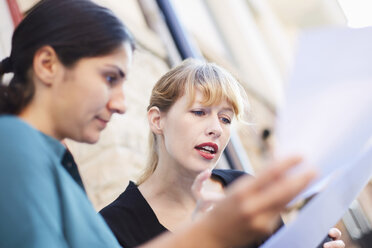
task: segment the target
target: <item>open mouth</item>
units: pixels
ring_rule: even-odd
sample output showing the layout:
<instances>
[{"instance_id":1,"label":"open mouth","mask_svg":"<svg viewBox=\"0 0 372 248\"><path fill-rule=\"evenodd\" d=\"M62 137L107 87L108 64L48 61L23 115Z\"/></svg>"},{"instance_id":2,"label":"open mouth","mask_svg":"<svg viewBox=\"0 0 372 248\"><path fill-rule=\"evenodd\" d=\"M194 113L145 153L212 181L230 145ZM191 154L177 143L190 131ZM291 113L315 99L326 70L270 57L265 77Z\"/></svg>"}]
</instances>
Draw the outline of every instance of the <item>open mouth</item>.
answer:
<instances>
[{"instance_id":1,"label":"open mouth","mask_svg":"<svg viewBox=\"0 0 372 248\"><path fill-rule=\"evenodd\" d=\"M203 147L198 146L194 148L198 149L196 150L200 150L211 154L215 154L216 152L216 151L213 147L209 146L201 146Z\"/></svg>"},{"instance_id":2,"label":"open mouth","mask_svg":"<svg viewBox=\"0 0 372 248\"><path fill-rule=\"evenodd\" d=\"M204 143L195 147L196 150L198 150L200 155L205 158L211 160L209 159L213 159L218 150L218 148L217 144L213 143Z\"/></svg>"}]
</instances>

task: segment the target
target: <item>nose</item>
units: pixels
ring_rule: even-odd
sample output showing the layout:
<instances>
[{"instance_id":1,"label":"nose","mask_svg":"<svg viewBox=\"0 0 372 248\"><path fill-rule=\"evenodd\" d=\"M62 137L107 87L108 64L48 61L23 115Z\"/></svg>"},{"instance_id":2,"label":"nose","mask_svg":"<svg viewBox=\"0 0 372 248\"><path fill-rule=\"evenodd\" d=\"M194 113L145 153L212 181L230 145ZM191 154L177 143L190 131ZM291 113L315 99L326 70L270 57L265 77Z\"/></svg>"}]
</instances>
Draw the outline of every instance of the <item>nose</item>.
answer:
<instances>
[{"instance_id":1,"label":"nose","mask_svg":"<svg viewBox=\"0 0 372 248\"><path fill-rule=\"evenodd\" d=\"M207 126L206 131L207 136L211 136L217 138L221 136L223 130L220 122L218 117L214 118L211 118L211 119Z\"/></svg>"},{"instance_id":2,"label":"nose","mask_svg":"<svg viewBox=\"0 0 372 248\"><path fill-rule=\"evenodd\" d=\"M125 102L124 91L122 87L117 87L117 89L113 91L110 99L107 105L108 108L110 112L114 113L123 114L126 112L126 107Z\"/></svg>"}]
</instances>

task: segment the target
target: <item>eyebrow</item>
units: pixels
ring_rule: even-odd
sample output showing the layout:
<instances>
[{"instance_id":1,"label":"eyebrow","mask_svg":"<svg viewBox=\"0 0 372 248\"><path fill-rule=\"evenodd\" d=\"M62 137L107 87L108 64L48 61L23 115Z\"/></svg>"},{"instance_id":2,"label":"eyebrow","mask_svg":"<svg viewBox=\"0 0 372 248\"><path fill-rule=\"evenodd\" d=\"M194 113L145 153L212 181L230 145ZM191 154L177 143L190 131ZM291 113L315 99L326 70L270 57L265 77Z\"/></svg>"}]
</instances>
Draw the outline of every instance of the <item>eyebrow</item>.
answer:
<instances>
[{"instance_id":1,"label":"eyebrow","mask_svg":"<svg viewBox=\"0 0 372 248\"><path fill-rule=\"evenodd\" d=\"M106 64L106 66L110 67L116 70L120 77L122 78L126 78L126 74L117 66L116 65Z\"/></svg>"},{"instance_id":2,"label":"eyebrow","mask_svg":"<svg viewBox=\"0 0 372 248\"><path fill-rule=\"evenodd\" d=\"M226 111L233 112L231 113L235 114L235 112L233 108L231 107L225 107L220 110L224 112ZM196 101L191 105L198 104L203 105L201 101Z\"/></svg>"},{"instance_id":3,"label":"eyebrow","mask_svg":"<svg viewBox=\"0 0 372 248\"><path fill-rule=\"evenodd\" d=\"M223 108L222 111L228 111L234 113L235 113L233 109L234 108L227 107L225 108Z\"/></svg>"}]
</instances>

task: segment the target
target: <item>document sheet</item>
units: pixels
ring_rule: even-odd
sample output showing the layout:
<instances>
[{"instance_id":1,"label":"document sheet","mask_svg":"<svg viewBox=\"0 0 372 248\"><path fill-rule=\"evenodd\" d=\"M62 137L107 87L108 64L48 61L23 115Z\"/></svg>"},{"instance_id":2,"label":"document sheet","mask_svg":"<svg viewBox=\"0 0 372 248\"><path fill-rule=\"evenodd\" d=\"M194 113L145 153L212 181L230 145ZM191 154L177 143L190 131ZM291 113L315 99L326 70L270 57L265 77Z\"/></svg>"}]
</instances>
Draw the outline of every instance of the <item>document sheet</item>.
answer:
<instances>
[{"instance_id":1,"label":"document sheet","mask_svg":"<svg viewBox=\"0 0 372 248\"><path fill-rule=\"evenodd\" d=\"M304 157L304 166L316 166L319 176L297 199L316 194L305 207L301 210L296 218L281 229L261 247L289 247L314 248L325 238L329 229L337 223L352 202L367 183L372 173L372 149L368 144L372 134L372 28L355 29L345 28L333 28L329 29L308 30L300 35L298 43L294 66L285 89L285 99L279 109L276 129L277 133L277 156L282 157L298 153Z\"/></svg>"}]
</instances>

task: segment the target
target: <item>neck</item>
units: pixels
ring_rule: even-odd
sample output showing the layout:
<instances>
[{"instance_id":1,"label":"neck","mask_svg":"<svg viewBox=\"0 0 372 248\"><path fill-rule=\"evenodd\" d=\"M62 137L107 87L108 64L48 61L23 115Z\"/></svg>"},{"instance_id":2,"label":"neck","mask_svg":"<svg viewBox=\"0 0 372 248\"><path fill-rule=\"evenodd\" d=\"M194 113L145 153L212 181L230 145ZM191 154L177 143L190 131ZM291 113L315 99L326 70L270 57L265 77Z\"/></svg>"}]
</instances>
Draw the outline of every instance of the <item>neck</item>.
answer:
<instances>
[{"instance_id":1,"label":"neck","mask_svg":"<svg viewBox=\"0 0 372 248\"><path fill-rule=\"evenodd\" d=\"M52 124L51 126L52 121L51 116L52 110L50 110L46 109L48 105L48 104L38 101L36 101L37 97L34 96L34 99L22 110L18 116L20 118L33 127L38 130L46 134L59 140L63 140L63 137L59 137L53 128Z\"/></svg>"},{"instance_id":2,"label":"neck","mask_svg":"<svg viewBox=\"0 0 372 248\"><path fill-rule=\"evenodd\" d=\"M182 172L178 170L179 169L169 165L165 166L159 163L156 169L152 175L143 183L139 187L140 190L144 192L149 199L154 198L159 199L159 198L172 204L177 204L181 206L194 205L196 204L192 196L191 187L197 173L189 172Z\"/></svg>"},{"instance_id":3,"label":"neck","mask_svg":"<svg viewBox=\"0 0 372 248\"><path fill-rule=\"evenodd\" d=\"M196 202L192 195L191 187L197 173L193 172L180 171L179 166L167 164L165 164L159 159L159 163L153 174L143 183L139 187L139 189L157 216L160 222L168 229L172 231L180 225L190 222L192 214L196 206Z\"/></svg>"}]
</instances>

